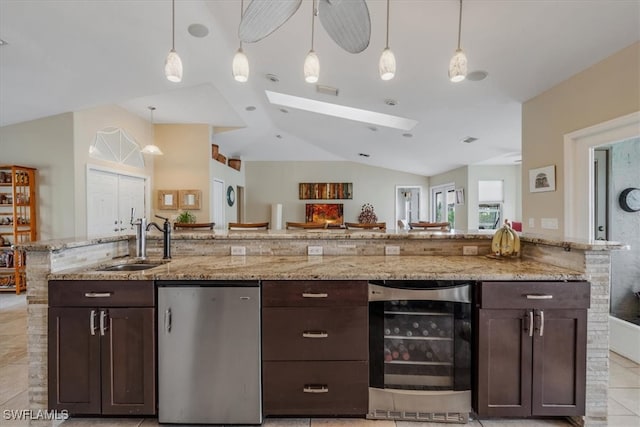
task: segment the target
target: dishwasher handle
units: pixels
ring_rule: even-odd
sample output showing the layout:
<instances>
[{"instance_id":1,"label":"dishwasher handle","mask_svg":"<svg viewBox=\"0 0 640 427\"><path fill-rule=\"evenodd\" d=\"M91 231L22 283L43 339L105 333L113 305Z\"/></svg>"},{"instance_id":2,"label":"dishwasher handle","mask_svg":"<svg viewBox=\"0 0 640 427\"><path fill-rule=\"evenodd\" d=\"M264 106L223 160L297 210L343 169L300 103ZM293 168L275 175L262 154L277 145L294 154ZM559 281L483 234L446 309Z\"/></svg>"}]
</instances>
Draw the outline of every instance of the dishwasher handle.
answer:
<instances>
[{"instance_id":1,"label":"dishwasher handle","mask_svg":"<svg viewBox=\"0 0 640 427\"><path fill-rule=\"evenodd\" d=\"M171 308L169 308L165 311L164 316L164 324L166 333L170 333L171 332L172 322L172 315Z\"/></svg>"}]
</instances>

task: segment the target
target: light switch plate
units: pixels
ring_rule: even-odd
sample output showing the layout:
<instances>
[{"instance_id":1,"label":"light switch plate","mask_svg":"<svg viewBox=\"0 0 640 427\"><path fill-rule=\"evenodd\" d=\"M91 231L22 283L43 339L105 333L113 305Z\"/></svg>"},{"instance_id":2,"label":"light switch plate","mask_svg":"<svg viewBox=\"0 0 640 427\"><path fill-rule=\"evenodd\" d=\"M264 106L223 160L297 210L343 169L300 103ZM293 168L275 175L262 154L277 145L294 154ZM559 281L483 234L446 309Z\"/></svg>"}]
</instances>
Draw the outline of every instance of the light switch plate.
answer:
<instances>
[{"instance_id":1,"label":"light switch plate","mask_svg":"<svg viewBox=\"0 0 640 427\"><path fill-rule=\"evenodd\" d=\"M529 218L528 220L528 224L529 228L535 228L535 218Z\"/></svg>"},{"instance_id":2,"label":"light switch plate","mask_svg":"<svg viewBox=\"0 0 640 427\"><path fill-rule=\"evenodd\" d=\"M546 229L558 229L559 226L557 218L541 218L541 228Z\"/></svg>"},{"instance_id":3,"label":"light switch plate","mask_svg":"<svg viewBox=\"0 0 640 427\"><path fill-rule=\"evenodd\" d=\"M463 255L478 255L478 246L463 246Z\"/></svg>"},{"instance_id":4,"label":"light switch plate","mask_svg":"<svg viewBox=\"0 0 640 427\"><path fill-rule=\"evenodd\" d=\"M242 246L231 246L231 255L234 256L234 255L239 256L245 256L246 254L246 247Z\"/></svg>"},{"instance_id":5,"label":"light switch plate","mask_svg":"<svg viewBox=\"0 0 640 427\"><path fill-rule=\"evenodd\" d=\"M323 255L323 247L321 246L308 246L308 255Z\"/></svg>"},{"instance_id":6,"label":"light switch plate","mask_svg":"<svg viewBox=\"0 0 640 427\"><path fill-rule=\"evenodd\" d=\"M385 248L385 255L400 255L400 247L396 245L386 245Z\"/></svg>"}]
</instances>

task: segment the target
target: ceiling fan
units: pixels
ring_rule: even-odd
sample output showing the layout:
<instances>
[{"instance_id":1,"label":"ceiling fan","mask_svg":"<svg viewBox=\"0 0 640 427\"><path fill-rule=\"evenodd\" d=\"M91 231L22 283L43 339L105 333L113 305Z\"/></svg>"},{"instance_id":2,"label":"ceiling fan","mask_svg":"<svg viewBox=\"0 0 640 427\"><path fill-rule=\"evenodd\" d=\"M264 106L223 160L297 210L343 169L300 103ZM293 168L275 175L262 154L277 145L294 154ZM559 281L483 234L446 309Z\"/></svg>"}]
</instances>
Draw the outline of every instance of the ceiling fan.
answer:
<instances>
[{"instance_id":1,"label":"ceiling fan","mask_svg":"<svg viewBox=\"0 0 640 427\"><path fill-rule=\"evenodd\" d=\"M368 47L371 33L371 22L368 8L365 0L312 0L314 8L317 1L318 5L316 12L324 28L336 44L349 53L360 53ZM287 20L291 18L300 7L302 0L252 0L243 14L239 28L239 37L242 42L251 43L259 41L268 36L282 26Z\"/></svg>"}]
</instances>

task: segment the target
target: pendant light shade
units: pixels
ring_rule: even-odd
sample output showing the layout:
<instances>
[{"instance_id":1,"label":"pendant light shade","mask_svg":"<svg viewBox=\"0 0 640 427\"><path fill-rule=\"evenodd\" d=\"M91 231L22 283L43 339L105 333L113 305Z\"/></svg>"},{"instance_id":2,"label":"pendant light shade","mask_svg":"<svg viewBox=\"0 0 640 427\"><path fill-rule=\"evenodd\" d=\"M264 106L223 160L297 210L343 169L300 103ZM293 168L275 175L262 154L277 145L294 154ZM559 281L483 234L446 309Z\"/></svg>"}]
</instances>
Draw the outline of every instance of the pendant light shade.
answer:
<instances>
[{"instance_id":1,"label":"pendant light shade","mask_svg":"<svg viewBox=\"0 0 640 427\"><path fill-rule=\"evenodd\" d=\"M319 81L320 66L319 59L317 55L314 50L314 26L316 11L315 0L312 0L312 9L311 42L311 48L305 59L303 68L305 81L309 83L315 83Z\"/></svg>"},{"instance_id":2,"label":"pendant light shade","mask_svg":"<svg viewBox=\"0 0 640 427\"><path fill-rule=\"evenodd\" d=\"M175 0L172 0L172 47L165 61L165 75L168 80L172 82L181 82L183 74L183 69L182 62L175 49Z\"/></svg>"},{"instance_id":3,"label":"pendant light shade","mask_svg":"<svg viewBox=\"0 0 640 427\"><path fill-rule=\"evenodd\" d=\"M454 82L458 82L462 81L466 78L467 72L467 58L460 46L461 35L462 15L462 0L460 0L459 13L459 18L458 41L457 48L453 56L450 61L448 74L450 81Z\"/></svg>"},{"instance_id":4,"label":"pendant light shade","mask_svg":"<svg viewBox=\"0 0 640 427\"><path fill-rule=\"evenodd\" d=\"M239 48L234 56L232 63L232 73L235 80L242 83L247 82L249 77L249 63L248 58L244 52L242 48L242 42L241 40ZM243 12L244 10L243 4L243 0L241 0L241 12L240 16L242 21Z\"/></svg>"},{"instance_id":5,"label":"pendant light shade","mask_svg":"<svg viewBox=\"0 0 640 427\"><path fill-rule=\"evenodd\" d=\"M449 67L449 77L452 82L458 82L462 81L466 78L467 70L467 58L465 54L461 49L457 49L454 55L451 59Z\"/></svg>"},{"instance_id":6,"label":"pendant light shade","mask_svg":"<svg viewBox=\"0 0 640 427\"><path fill-rule=\"evenodd\" d=\"M396 62L395 57L393 53L389 48L385 48L382 53L379 62L379 72L381 80L390 80L394 78L396 70Z\"/></svg>"},{"instance_id":7,"label":"pendant light shade","mask_svg":"<svg viewBox=\"0 0 640 427\"><path fill-rule=\"evenodd\" d=\"M152 106L147 107L150 111L150 139L152 144L148 144L143 147L140 152L153 155L163 155L163 153L158 146L152 143L155 141L154 134L154 129L153 112L156 108Z\"/></svg>"},{"instance_id":8,"label":"pendant light shade","mask_svg":"<svg viewBox=\"0 0 640 427\"><path fill-rule=\"evenodd\" d=\"M394 78L396 70L396 63L395 56L389 47L389 14L390 0L387 0L387 8L386 31L386 46L382 53L380 57L379 64L379 75L382 80L390 80Z\"/></svg>"},{"instance_id":9,"label":"pendant light shade","mask_svg":"<svg viewBox=\"0 0 640 427\"><path fill-rule=\"evenodd\" d=\"M305 59L304 64L304 73L305 81L309 83L316 83L319 78L320 66L319 59L316 53L312 50L310 50Z\"/></svg>"},{"instance_id":10,"label":"pendant light shade","mask_svg":"<svg viewBox=\"0 0 640 427\"><path fill-rule=\"evenodd\" d=\"M242 48L240 47L234 56L232 64L232 72L235 80L239 82L247 82L249 77L249 64L248 59Z\"/></svg>"},{"instance_id":11,"label":"pendant light shade","mask_svg":"<svg viewBox=\"0 0 640 427\"><path fill-rule=\"evenodd\" d=\"M181 82L183 74L183 69L182 62L179 56L173 48L169 53L166 59L165 64L165 76L169 81L177 83Z\"/></svg>"}]
</instances>

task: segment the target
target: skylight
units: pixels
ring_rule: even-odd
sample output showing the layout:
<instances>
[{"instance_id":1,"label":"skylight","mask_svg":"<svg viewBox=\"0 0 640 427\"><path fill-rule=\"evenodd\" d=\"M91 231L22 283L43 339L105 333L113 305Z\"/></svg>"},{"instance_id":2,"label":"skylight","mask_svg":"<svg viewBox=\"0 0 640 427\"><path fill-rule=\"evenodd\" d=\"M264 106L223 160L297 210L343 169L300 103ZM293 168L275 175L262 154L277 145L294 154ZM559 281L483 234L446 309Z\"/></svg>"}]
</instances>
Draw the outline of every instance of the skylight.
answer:
<instances>
[{"instance_id":1,"label":"skylight","mask_svg":"<svg viewBox=\"0 0 640 427\"><path fill-rule=\"evenodd\" d=\"M401 117L336 104L275 92L265 90L266 95L271 103L277 105L326 115L355 121L408 131L412 129L418 122L414 120Z\"/></svg>"}]
</instances>

